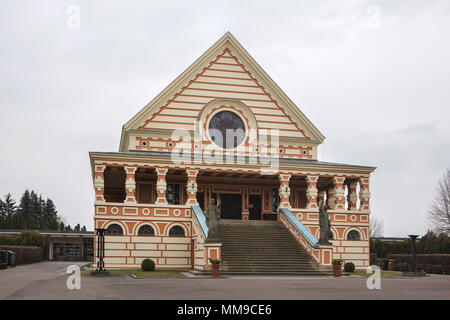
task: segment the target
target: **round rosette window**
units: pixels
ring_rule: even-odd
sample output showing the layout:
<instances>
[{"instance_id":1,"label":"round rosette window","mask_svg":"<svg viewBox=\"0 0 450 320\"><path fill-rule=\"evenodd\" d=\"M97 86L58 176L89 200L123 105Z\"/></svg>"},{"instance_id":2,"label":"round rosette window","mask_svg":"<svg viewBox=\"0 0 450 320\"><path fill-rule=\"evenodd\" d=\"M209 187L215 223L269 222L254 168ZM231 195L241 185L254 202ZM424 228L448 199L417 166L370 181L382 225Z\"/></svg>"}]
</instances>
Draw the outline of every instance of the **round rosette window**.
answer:
<instances>
[{"instance_id":1,"label":"round rosette window","mask_svg":"<svg viewBox=\"0 0 450 320\"><path fill-rule=\"evenodd\" d=\"M215 114L211 119L209 123L208 130L210 138L216 145L225 149L229 149L234 148L241 144L245 138L245 128L244 124L242 120L238 115L233 112L229 111L222 111Z\"/></svg>"}]
</instances>

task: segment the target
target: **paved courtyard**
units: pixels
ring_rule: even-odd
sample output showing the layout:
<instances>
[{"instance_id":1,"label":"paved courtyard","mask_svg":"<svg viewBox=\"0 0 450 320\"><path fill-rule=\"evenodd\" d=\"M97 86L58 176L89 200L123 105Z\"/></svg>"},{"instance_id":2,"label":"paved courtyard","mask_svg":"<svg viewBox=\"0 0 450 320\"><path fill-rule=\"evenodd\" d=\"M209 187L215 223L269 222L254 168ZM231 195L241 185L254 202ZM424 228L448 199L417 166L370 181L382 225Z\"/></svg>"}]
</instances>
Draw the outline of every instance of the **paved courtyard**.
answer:
<instances>
[{"instance_id":1,"label":"paved courtyard","mask_svg":"<svg viewBox=\"0 0 450 320\"><path fill-rule=\"evenodd\" d=\"M85 275L81 276L81 290L67 290L66 285L67 276L64 269L74 262L42 262L0 271L0 299L172 299L231 299L235 300L248 299L450 299L450 276L434 275L423 278L417 278L381 279L381 290L368 290L366 286L366 279L357 277L344 277L340 278L326 277L235 277L216 279L201 279L197 278L175 279L135 279L123 276L101 278ZM84 265L81 261L75 264Z\"/></svg>"}]
</instances>

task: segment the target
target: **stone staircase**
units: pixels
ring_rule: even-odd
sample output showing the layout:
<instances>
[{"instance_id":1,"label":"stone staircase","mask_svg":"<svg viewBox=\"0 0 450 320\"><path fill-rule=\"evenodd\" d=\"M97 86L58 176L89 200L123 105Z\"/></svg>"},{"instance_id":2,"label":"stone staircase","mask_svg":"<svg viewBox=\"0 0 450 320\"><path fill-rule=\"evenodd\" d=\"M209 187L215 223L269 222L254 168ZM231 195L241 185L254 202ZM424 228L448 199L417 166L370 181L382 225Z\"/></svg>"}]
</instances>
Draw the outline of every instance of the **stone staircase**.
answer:
<instances>
[{"instance_id":1,"label":"stone staircase","mask_svg":"<svg viewBox=\"0 0 450 320\"><path fill-rule=\"evenodd\" d=\"M252 221L230 220L220 220L218 227L218 237L222 243L222 254L221 273L228 275L329 275L332 271L325 269L320 269L312 259L285 228L277 221Z\"/></svg>"}]
</instances>

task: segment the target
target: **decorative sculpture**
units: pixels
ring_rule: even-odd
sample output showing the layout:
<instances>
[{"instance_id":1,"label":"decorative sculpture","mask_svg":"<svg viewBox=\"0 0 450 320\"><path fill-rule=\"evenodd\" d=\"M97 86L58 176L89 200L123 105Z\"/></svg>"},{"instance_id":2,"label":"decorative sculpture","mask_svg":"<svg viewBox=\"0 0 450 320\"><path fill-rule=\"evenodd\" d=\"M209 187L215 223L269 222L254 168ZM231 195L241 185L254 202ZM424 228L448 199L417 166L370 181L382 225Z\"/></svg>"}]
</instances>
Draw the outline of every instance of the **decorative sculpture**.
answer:
<instances>
[{"instance_id":1,"label":"decorative sculpture","mask_svg":"<svg viewBox=\"0 0 450 320\"><path fill-rule=\"evenodd\" d=\"M217 235L217 224L220 219L220 208L216 206L215 201L215 199L211 199L211 201L209 207L207 208L205 216L206 216L206 222L208 229L208 236L206 241L208 242L212 242L214 240L218 240L216 239Z\"/></svg>"},{"instance_id":2,"label":"decorative sculpture","mask_svg":"<svg viewBox=\"0 0 450 320\"><path fill-rule=\"evenodd\" d=\"M333 245L327 240L329 240L331 231L328 210L327 212L328 206L324 203L326 202L322 200L319 205L319 223L320 229L319 244L326 245Z\"/></svg>"}]
</instances>

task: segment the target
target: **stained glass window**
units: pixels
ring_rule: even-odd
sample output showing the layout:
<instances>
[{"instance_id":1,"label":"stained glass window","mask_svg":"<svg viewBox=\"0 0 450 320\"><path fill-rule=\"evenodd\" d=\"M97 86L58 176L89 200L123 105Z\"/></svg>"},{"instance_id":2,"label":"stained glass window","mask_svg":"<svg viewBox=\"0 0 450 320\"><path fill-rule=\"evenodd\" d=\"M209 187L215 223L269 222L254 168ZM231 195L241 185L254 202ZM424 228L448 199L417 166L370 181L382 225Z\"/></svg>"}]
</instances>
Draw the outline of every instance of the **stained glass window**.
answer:
<instances>
[{"instance_id":1,"label":"stained glass window","mask_svg":"<svg viewBox=\"0 0 450 320\"><path fill-rule=\"evenodd\" d=\"M209 133L211 140L219 146L226 149L233 148L237 147L245 138L245 128L244 124L242 120L238 115L233 112L229 111L221 111L213 116L209 123Z\"/></svg>"}]
</instances>

